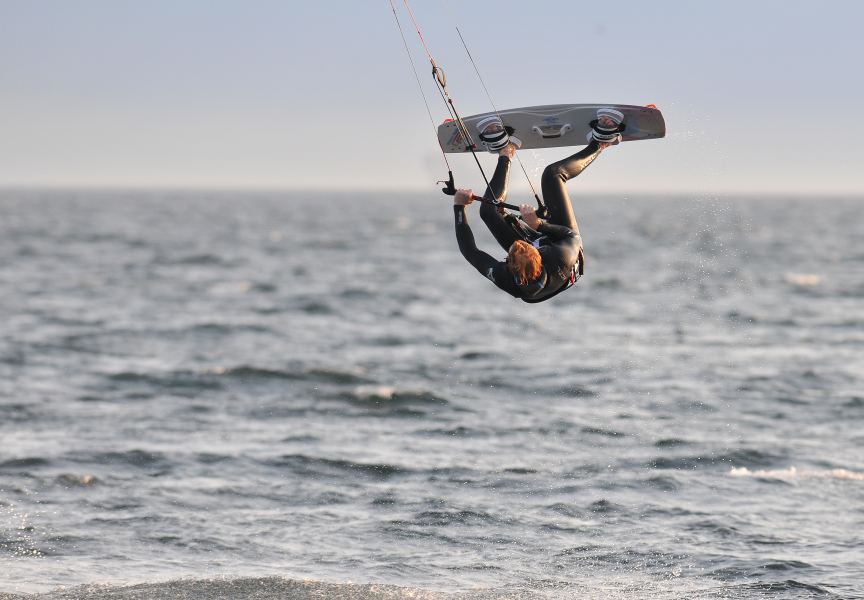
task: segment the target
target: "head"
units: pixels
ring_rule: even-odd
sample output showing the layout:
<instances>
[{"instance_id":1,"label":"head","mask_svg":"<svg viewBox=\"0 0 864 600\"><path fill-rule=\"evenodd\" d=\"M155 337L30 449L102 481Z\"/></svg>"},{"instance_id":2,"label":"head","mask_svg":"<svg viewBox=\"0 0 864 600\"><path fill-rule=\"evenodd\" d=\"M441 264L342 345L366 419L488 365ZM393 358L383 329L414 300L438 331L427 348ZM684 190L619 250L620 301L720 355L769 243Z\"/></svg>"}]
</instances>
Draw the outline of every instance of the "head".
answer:
<instances>
[{"instance_id":1,"label":"head","mask_svg":"<svg viewBox=\"0 0 864 600\"><path fill-rule=\"evenodd\" d=\"M541 275L542 260L539 252L533 245L521 240L517 240L510 246L506 261L507 270L514 275L520 285L526 285L536 280Z\"/></svg>"}]
</instances>

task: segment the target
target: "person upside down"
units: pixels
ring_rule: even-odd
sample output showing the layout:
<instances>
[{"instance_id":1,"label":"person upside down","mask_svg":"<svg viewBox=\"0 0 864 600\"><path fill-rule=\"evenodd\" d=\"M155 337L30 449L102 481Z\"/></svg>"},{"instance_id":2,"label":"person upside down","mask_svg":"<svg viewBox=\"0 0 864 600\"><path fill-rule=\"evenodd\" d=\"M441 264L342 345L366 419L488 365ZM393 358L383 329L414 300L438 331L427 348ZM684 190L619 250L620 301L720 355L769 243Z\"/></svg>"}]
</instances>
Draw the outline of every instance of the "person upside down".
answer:
<instances>
[{"instance_id":1,"label":"person upside down","mask_svg":"<svg viewBox=\"0 0 864 600\"><path fill-rule=\"evenodd\" d=\"M522 142L509 134L497 116L488 117L477 124L481 140L488 150L499 154L497 165L480 208L480 216L497 241L508 254L503 262L478 249L467 219L466 207L476 199L471 189L458 189L454 197L455 230L459 249L468 262L505 292L528 303L538 303L549 299L569 288L581 277L584 269L583 244L565 183L579 174L608 147L620 142L624 116L621 112L606 108L597 110L597 118L588 137L589 143L584 149L545 168L540 182L548 219L542 220L534 207L524 203L519 207L524 225L513 226L514 221L509 222L494 201L503 202L506 197L511 160Z\"/></svg>"}]
</instances>

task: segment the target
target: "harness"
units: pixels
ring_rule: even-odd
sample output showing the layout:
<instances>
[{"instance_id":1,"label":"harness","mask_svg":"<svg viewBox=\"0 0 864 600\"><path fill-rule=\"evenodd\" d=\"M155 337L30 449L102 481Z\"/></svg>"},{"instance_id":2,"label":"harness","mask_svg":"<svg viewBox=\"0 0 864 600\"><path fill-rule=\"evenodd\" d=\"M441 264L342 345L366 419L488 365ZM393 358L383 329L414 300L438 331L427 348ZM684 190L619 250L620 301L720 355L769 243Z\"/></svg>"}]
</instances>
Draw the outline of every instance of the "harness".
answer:
<instances>
[{"instance_id":1,"label":"harness","mask_svg":"<svg viewBox=\"0 0 864 600\"><path fill-rule=\"evenodd\" d=\"M543 234L531 229L512 214L507 213L503 219L509 224L518 238L529 243L539 250ZM584 273L584 253L580 246L577 259L572 268L566 283L553 293L537 301L544 301L572 287L581 277ZM548 281L548 275L544 266L539 278L534 282L521 287L530 299L521 298L527 302L531 302L530 296L539 292L545 287Z\"/></svg>"}]
</instances>

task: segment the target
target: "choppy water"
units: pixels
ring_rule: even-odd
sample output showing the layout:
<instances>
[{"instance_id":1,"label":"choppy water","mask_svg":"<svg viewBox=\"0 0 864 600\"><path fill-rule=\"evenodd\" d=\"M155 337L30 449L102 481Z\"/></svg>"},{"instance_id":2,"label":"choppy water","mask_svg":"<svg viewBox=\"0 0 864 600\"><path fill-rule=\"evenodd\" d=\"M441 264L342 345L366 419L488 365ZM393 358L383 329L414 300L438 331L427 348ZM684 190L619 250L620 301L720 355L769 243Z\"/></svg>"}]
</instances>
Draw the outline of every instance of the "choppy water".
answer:
<instances>
[{"instance_id":1,"label":"choppy water","mask_svg":"<svg viewBox=\"0 0 864 600\"><path fill-rule=\"evenodd\" d=\"M862 199L575 198L589 261L578 287L544 305L527 305L509 298L472 270L457 252L448 202L437 197L128 193L4 193L0 202L0 599L35 594L40 598L516 598L864 598L864 249L860 237ZM482 247L495 248L472 207L472 221Z\"/></svg>"}]
</instances>

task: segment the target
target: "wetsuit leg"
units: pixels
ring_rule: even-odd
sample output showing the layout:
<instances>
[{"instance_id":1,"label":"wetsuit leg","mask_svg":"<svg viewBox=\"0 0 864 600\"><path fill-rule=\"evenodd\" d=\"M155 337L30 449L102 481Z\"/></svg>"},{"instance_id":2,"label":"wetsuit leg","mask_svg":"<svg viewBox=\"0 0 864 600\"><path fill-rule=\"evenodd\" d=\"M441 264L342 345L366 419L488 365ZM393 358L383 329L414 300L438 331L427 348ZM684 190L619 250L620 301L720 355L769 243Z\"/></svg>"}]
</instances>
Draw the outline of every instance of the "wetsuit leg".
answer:
<instances>
[{"instance_id":1,"label":"wetsuit leg","mask_svg":"<svg viewBox=\"0 0 864 600\"><path fill-rule=\"evenodd\" d=\"M502 248L508 250L514 241L519 239L513 229L505 220L492 203L483 203L480 208L480 216ZM496 199L503 202L506 198L510 164L510 159L505 156L499 156L495 171L483 198Z\"/></svg>"},{"instance_id":2,"label":"wetsuit leg","mask_svg":"<svg viewBox=\"0 0 864 600\"><path fill-rule=\"evenodd\" d=\"M598 142L592 140L586 147L579 152L560 161L548 165L542 174L541 183L542 194L549 213L549 222L568 227L578 236L579 230L566 187L566 181L578 175L599 156L601 151Z\"/></svg>"}]
</instances>

